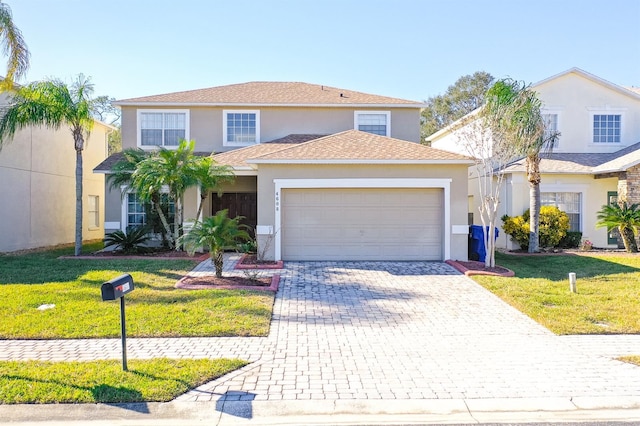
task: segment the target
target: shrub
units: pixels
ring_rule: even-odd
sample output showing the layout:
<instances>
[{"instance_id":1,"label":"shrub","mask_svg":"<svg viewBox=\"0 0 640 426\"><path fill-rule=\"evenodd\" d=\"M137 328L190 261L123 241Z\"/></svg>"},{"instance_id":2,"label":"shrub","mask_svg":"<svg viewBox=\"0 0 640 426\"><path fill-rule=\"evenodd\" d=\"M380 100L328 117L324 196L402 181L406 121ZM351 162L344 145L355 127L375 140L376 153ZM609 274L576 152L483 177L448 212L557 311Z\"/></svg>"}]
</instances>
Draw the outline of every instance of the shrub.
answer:
<instances>
[{"instance_id":1,"label":"shrub","mask_svg":"<svg viewBox=\"0 0 640 426\"><path fill-rule=\"evenodd\" d=\"M139 253L146 252L149 248L142 246L148 241L149 237L147 233L147 228L141 227L131 229L126 233L120 230L112 232L106 235L104 241L105 247L116 246L116 249L125 253Z\"/></svg>"},{"instance_id":2,"label":"shrub","mask_svg":"<svg viewBox=\"0 0 640 426\"><path fill-rule=\"evenodd\" d=\"M554 206L542 206L540 210L539 237L540 247L557 247L562 239L567 234L569 227L569 216ZM511 240L517 243L523 250L528 248L529 242L529 208L521 216L511 217L506 215L502 217L504 232L511 237Z\"/></svg>"},{"instance_id":3,"label":"shrub","mask_svg":"<svg viewBox=\"0 0 640 426\"><path fill-rule=\"evenodd\" d=\"M560 241L558 244L558 248L577 248L581 245L582 237L582 232L574 231L568 231L564 237Z\"/></svg>"}]
</instances>

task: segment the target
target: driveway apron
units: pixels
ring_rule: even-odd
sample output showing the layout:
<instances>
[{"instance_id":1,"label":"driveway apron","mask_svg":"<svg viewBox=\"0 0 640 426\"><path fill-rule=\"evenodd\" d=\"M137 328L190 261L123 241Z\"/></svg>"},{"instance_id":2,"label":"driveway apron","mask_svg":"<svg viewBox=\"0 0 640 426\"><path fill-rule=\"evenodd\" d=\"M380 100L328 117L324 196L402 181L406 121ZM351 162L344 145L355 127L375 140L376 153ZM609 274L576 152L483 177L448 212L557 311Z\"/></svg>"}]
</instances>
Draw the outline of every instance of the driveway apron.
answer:
<instances>
[{"instance_id":1,"label":"driveway apron","mask_svg":"<svg viewBox=\"0 0 640 426\"><path fill-rule=\"evenodd\" d=\"M553 334L446 264L425 262L288 262L281 276L280 289L276 298L270 336L264 341L262 356L257 362L181 396L178 400L237 400L436 399L590 397L619 397L640 396L640 368L599 355L575 350L568 341Z\"/></svg>"}]
</instances>

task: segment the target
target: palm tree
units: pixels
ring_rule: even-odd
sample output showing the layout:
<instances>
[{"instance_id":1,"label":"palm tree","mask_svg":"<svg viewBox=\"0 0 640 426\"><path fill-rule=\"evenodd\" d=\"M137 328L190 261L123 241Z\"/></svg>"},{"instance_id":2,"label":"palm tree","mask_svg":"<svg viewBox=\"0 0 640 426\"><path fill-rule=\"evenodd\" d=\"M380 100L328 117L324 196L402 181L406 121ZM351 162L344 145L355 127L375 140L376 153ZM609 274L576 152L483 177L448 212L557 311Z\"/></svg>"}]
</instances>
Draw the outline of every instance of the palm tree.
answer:
<instances>
[{"instance_id":1,"label":"palm tree","mask_svg":"<svg viewBox=\"0 0 640 426\"><path fill-rule=\"evenodd\" d=\"M540 171L540 153L546 147L552 147L554 142L559 136L559 132L548 132L541 111L542 104L534 92L523 82L519 82L512 79L502 79L495 83L487 93L487 101L482 115L489 124L492 130L494 142L494 149L504 148L510 145L515 145L517 152L525 158L525 167L530 190L530 234L528 251L531 253L539 251L540 187L541 176Z\"/></svg>"},{"instance_id":2,"label":"palm tree","mask_svg":"<svg viewBox=\"0 0 640 426\"><path fill-rule=\"evenodd\" d=\"M10 7L5 3L0 3L0 41L3 51L8 57L7 71L4 80L0 85L0 89L13 89L15 80L19 79L24 76L29 66L29 59L30 55L26 44L19 29L14 24Z\"/></svg>"},{"instance_id":3,"label":"palm tree","mask_svg":"<svg viewBox=\"0 0 640 426\"><path fill-rule=\"evenodd\" d=\"M228 166L218 164L210 157L200 157L195 165L194 172L197 180L200 192L200 201L196 216L196 221L200 218L204 205L210 191L217 190L219 196L223 193L221 185L224 183L233 182L235 177L232 168Z\"/></svg>"},{"instance_id":4,"label":"palm tree","mask_svg":"<svg viewBox=\"0 0 640 426\"><path fill-rule=\"evenodd\" d=\"M199 157L195 156L194 152L195 141L182 140L174 151L163 148L138 164L132 176L132 186L143 200L152 200L152 194L159 194L165 185L168 189L170 199L174 201L175 208L173 238L173 243L177 242L181 233L181 226L184 220L183 214L184 196L187 189L198 184L195 171L197 167ZM160 219L168 230L168 225L161 215ZM177 243L174 248L180 248Z\"/></svg>"},{"instance_id":5,"label":"palm tree","mask_svg":"<svg viewBox=\"0 0 640 426\"><path fill-rule=\"evenodd\" d=\"M73 137L76 154L76 166L75 170L76 192L75 256L79 255L82 247L82 231L83 153L85 142L94 123L92 116L92 110L93 106L91 96L94 86L81 73L70 87L58 80L51 80L33 83L19 88L12 94L9 105L0 119L0 149L3 142L12 139L17 131L28 127L41 125L56 129L64 125L69 127Z\"/></svg>"},{"instance_id":6,"label":"palm tree","mask_svg":"<svg viewBox=\"0 0 640 426\"><path fill-rule=\"evenodd\" d=\"M250 236L239 223L243 217L239 216L232 218L228 218L228 210L220 210L216 215L207 217L203 222L196 222L193 228L186 234L182 237L182 241L190 254L192 254L200 247L205 246L209 248L211 259L215 267L216 277L222 277L223 263L223 256L224 250L237 248L239 242L249 240Z\"/></svg>"},{"instance_id":7,"label":"palm tree","mask_svg":"<svg viewBox=\"0 0 640 426\"><path fill-rule=\"evenodd\" d=\"M601 210L597 213L597 218L596 227L607 227L609 233L614 227L618 229L623 240L626 252L639 252L635 238L638 233L640 225L640 204L634 204L628 205L625 201L621 204L616 203L609 205L604 205Z\"/></svg>"}]
</instances>

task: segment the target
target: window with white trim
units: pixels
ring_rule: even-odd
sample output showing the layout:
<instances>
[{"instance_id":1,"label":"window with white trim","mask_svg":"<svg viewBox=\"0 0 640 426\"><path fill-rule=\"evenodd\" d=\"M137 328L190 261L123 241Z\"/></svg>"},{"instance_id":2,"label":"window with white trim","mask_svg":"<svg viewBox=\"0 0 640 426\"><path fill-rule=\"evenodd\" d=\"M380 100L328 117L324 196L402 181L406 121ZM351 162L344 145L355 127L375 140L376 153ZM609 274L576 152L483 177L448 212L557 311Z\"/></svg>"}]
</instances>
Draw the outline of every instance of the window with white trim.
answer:
<instances>
[{"instance_id":1,"label":"window with white trim","mask_svg":"<svg viewBox=\"0 0 640 426\"><path fill-rule=\"evenodd\" d=\"M158 223L157 213L151 204L143 202L135 192L130 192L126 194L126 231L133 229L143 227L149 225L151 226L150 232L159 232L159 227L162 225ZM161 196L161 204L167 220L170 225L173 225L175 210L175 206L173 201L169 199L168 194L164 193Z\"/></svg>"},{"instance_id":2,"label":"window with white trim","mask_svg":"<svg viewBox=\"0 0 640 426\"><path fill-rule=\"evenodd\" d=\"M545 126L545 131L544 138L547 139L553 134L558 131L558 114L554 113L543 113L542 116ZM549 140L545 145L545 148L557 148L559 144L559 140L560 139L556 138L552 146Z\"/></svg>"},{"instance_id":3,"label":"window with white trim","mask_svg":"<svg viewBox=\"0 0 640 426\"><path fill-rule=\"evenodd\" d=\"M568 215L570 222L570 231L581 231L581 193L565 192L541 192L541 205L546 206L554 206Z\"/></svg>"},{"instance_id":4,"label":"window with white trim","mask_svg":"<svg viewBox=\"0 0 640 426\"><path fill-rule=\"evenodd\" d=\"M386 111L355 111L354 116L354 129L383 136L390 136L390 112Z\"/></svg>"},{"instance_id":5,"label":"window with white trim","mask_svg":"<svg viewBox=\"0 0 640 426\"><path fill-rule=\"evenodd\" d=\"M260 111L256 110L223 110L223 145L228 146L245 146L260 143Z\"/></svg>"},{"instance_id":6,"label":"window with white trim","mask_svg":"<svg viewBox=\"0 0 640 426\"><path fill-rule=\"evenodd\" d=\"M88 198L88 225L89 229L98 228L100 227L99 204L99 196L89 195Z\"/></svg>"},{"instance_id":7,"label":"window with white trim","mask_svg":"<svg viewBox=\"0 0 640 426\"><path fill-rule=\"evenodd\" d=\"M593 114L593 143L621 143L621 124L622 118L621 114Z\"/></svg>"},{"instance_id":8,"label":"window with white trim","mask_svg":"<svg viewBox=\"0 0 640 426\"><path fill-rule=\"evenodd\" d=\"M164 147L166 148L177 147L182 139L189 139L189 110L138 110L138 146L143 147Z\"/></svg>"}]
</instances>

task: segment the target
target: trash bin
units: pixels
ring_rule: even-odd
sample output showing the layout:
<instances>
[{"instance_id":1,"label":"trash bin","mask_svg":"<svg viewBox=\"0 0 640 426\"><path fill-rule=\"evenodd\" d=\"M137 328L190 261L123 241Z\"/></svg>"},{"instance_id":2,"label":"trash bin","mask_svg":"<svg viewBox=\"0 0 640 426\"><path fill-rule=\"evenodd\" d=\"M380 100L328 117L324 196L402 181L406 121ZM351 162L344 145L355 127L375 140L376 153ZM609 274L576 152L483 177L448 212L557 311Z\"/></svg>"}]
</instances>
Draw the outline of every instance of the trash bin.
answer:
<instances>
[{"instance_id":1,"label":"trash bin","mask_svg":"<svg viewBox=\"0 0 640 426\"><path fill-rule=\"evenodd\" d=\"M486 252L484 242L484 236L485 234L482 226L478 225L471 225L469 231L469 251L468 255L470 260L477 260L484 263L486 256ZM497 228L495 228L495 233L494 240L497 239L499 232ZM489 227L486 227L486 232L489 232Z\"/></svg>"}]
</instances>

